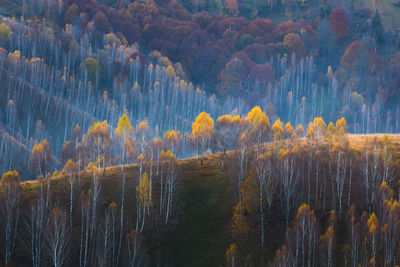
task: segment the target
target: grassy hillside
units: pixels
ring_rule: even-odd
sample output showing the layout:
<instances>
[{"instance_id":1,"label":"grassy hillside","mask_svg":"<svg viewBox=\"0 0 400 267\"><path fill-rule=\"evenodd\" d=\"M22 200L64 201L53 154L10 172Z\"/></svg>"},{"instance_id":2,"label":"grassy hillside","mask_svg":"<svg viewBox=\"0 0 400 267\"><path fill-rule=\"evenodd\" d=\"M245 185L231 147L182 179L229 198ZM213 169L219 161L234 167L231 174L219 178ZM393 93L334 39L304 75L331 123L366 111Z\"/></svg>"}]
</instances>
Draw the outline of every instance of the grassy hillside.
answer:
<instances>
[{"instance_id":1,"label":"grassy hillside","mask_svg":"<svg viewBox=\"0 0 400 267\"><path fill-rule=\"evenodd\" d=\"M145 233L147 241L147 248L154 263L160 257L172 266L219 266L224 264L225 258L225 252L232 240L230 224L231 226L232 208L235 203L233 195L232 175L229 163L227 171L221 168L222 154L216 154L205 157L204 165L200 166L200 158L183 159L178 161L179 170L178 172L179 180L172 223L167 226L163 226L155 231ZM103 204L105 208L112 200L120 204L121 167L117 166L108 168L101 180ZM138 178L138 167L134 165L125 166L127 181L127 214L133 214L136 208L135 195L135 189ZM361 150L366 139L373 139L376 135L348 135L351 146ZM38 185L36 181L22 182L24 198L28 200L34 196ZM53 187L57 195L65 196L65 177L57 177L52 179ZM267 245L274 247L280 242L279 238L286 230L280 226L275 229L271 229L268 235L276 240ZM390 135L396 148L396 158L400 159L400 135ZM88 187L91 176L87 173L81 173L83 188ZM305 139L298 140L298 146L306 145ZM154 188L156 200L158 195L158 187L155 183ZM275 147L276 143L268 143L266 149ZM271 248L268 258L272 259L274 250ZM155 209L157 209L157 203L153 203ZM228 159L233 153L228 152Z\"/></svg>"},{"instance_id":2,"label":"grassy hillside","mask_svg":"<svg viewBox=\"0 0 400 267\"><path fill-rule=\"evenodd\" d=\"M229 172L221 169L221 154L206 156L202 167L198 158L179 160L178 181L178 191L176 198L172 223L153 232L146 233L146 237L150 240L147 245L152 255L159 255L173 266L218 266L224 263L225 257L225 251L231 241L230 224L233 202L230 194L231 190L231 184ZM121 170L118 166L107 168L104 176L101 180L101 192L104 208L113 201L120 204L121 180ZM136 208L135 189L138 178L138 169L136 165L129 165L125 167L127 182L127 214L133 214ZM22 182L23 196L27 201L34 196L38 185L36 181ZM57 177L52 179L52 184L57 196L65 196L65 177ZM81 173L81 180L84 188L89 186L91 176L87 173ZM157 199L158 186L154 184L154 189ZM153 203L155 210L158 203Z\"/></svg>"}]
</instances>

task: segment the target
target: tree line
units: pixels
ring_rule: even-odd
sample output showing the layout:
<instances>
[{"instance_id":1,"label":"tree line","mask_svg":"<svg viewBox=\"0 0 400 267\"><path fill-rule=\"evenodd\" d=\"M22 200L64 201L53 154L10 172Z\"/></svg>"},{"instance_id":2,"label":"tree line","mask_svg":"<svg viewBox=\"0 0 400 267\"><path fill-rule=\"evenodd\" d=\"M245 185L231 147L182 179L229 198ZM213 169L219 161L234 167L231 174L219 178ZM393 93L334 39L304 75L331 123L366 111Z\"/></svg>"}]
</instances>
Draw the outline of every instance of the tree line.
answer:
<instances>
[{"instance_id":1,"label":"tree line","mask_svg":"<svg viewBox=\"0 0 400 267\"><path fill-rule=\"evenodd\" d=\"M318 266L322 265L335 266L395 266L398 261L397 249L399 244L396 235L399 221L395 214L398 205L396 176L398 172L398 161L394 142L390 136L350 137L346 134L347 124L344 118L328 125L320 118L315 118L308 126L303 139L296 139L296 132L291 126L284 127L280 121L276 121L269 131L275 142L259 146L250 146L255 142L243 136L234 152L231 166L234 170L232 176L237 192L237 204L233 207L232 224L232 245L227 249L226 256L227 266L245 266L249 264L269 264L273 266ZM275 257L270 255L276 249Z\"/></svg>"}]
</instances>

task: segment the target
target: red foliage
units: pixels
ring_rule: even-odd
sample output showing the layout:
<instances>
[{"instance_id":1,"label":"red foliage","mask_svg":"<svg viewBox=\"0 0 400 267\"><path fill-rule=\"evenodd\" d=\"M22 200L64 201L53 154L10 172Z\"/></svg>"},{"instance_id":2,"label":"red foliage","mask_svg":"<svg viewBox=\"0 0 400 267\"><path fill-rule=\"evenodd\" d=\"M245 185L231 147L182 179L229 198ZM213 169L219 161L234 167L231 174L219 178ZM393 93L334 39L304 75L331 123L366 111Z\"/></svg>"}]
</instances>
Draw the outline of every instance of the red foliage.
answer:
<instances>
[{"instance_id":1,"label":"red foliage","mask_svg":"<svg viewBox=\"0 0 400 267\"><path fill-rule=\"evenodd\" d=\"M369 52L368 63L368 69L370 73L375 73L380 71L381 69L382 71L381 64L381 59L378 54L374 50L370 50Z\"/></svg>"},{"instance_id":2,"label":"red foliage","mask_svg":"<svg viewBox=\"0 0 400 267\"><path fill-rule=\"evenodd\" d=\"M349 70L354 70L365 67L366 64L368 59L368 54L366 49L362 43L358 41L355 41L347 48L344 54L341 59L341 62L342 66L343 66Z\"/></svg>"},{"instance_id":3,"label":"red foliage","mask_svg":"<svg viewBox=\"0 0 400 267\"><path fill-rule=\"evenodd\" d=\"M166 13L169 17L181 20L190 20L191 18L191 16L189 12L176 0L173 0L167 5L166 10L167 11Z\"/></svg>"},{"instance_id":4,"label":"red foliage","mask_svg":"<svg viewBox=\"0 0 400 267\"><path fill-rule=\"evenodd\" d=\"M101 31L105 32L109 32L110 30L110 26L111 26L106 16L103 12L100 11L94 16L93 20L96 24L96 25Z\"/></svg>"},{"instance_id":5,"label":"red foliage","mask_svg":"<svg viewBox=\"0 0 400 267\"><path fill-rule=\"evenodd\" d=\"M257 37L262 37L266 34L268 34L272 37L272 33L276 30L276 25L269 19L265 19L257 18L248 24L246 28L242 31L250 34L256 38Z\"/></svg>"},{"instance_id":6,"label":"red foliage","mask_svg":"<svg viewBox=\"0 0 400 267\"><path fill-rule=\"evenodd\" d=\"M211 86L215 86L221 73L229 61L237 57L246 68L246 76L254 64L263 64L271 59L275 53L294 52L301 57L305 52L304 46L301 41L285 49L282 44L272 43L280 39L282 34L298 32L301 27L307 30L313 29L310 23L302 21L301 23L286 22L278 26L268 19L257 18L251 21L241 17L218 16L205 12L197 13L194 19L179 0L153 1L134 1L125 9L117 9L102 5L93 0L65 0L67 6L75 3L80 13L79 21L83 31L88 30L88 23L93 20L99 32L92 33L101 40L100 32L113 32L120 35L121 40L126 40L125 44L139 43L139 45L145 44L146 50L158 50L174 62L181 62L189 79L196 83L207 83ZM236 16L237 13L235 1L223 1L226 10ZM243 39L242 46L236 46L240 37L247 35L253 38ZM241 54L235 54L239 49L243 50Z\"/></svg>"},{"instance_id":7,"label":"red foliage","mask_svg":"<svg viewBox=\"0 0 400 267\"><path fill-rule=\"evenodd\" d=\"M266 63L262 65L258 64L255 64L251 69L249 73L248 78L253 81L257 80L258 81L267 84L273 81L275 77L275 73L269 63Z\"/></svg>"},{"instance_id":8,"label":"red foliage","mask_svg":"<svg viewBox=\"0 0 400 267\"><path fill-rule=\"evenodd\" d=\"M227 96L228 94L235 95L239 95L242 93L241 88L241 83L245 78L248 74L248 72L251 66L251 62L245 54L241 52L239 52L233 55L231 60L226 64L224 69L220 72L220 85L218 89L219 94L223 96Z\"/></svg>"},{"instance_id":9,"label":"red foliage","mask_svg":"<svg viewBox=\"0 0 400 267\"><path fill-rule=\"evenodd\" d=\"M342 8L335 8L331 13L329 19L329 23L333 31L334 31L338 40L342 39L346 37L348 33L349 29L349 22L348 17L344 9Z\"/></svg>"},{"instance_id":10,"label":"red foliage","mask_svg":"<svg viewBox=\"0 0 400 267\"><path fill-rule=\"evenodd\" d=\"M298 23L293 23L292 21L288 21L279 25L278 28L279 34L285 35L289 33L293 33L298 32L299 28L299 27Z\"/></svg>"},{"instance_id":11,"label":"red foliage","mask_svg":"<svg viewBox=\"0 0 400 267\"><path fill-rule=\"evenodd\" d=\"M199 12L194 20L200 27L202 29L204 29L216 18L210 14L206 12L201 12L200 14Z\"/></svg>"},{"instance_id":12,"label":"red foliage","mask_svg":"<svg viewBox=\"0 0 400 267\"><path fill-rule=\"evenodd\" d=\"M269 57L268 57L266 52L267 50L267 46L265 45L260 44L256 43L257 44L250 45L245 48L244 51L251 60L258 64L261 64L265 62L271 58Z\"/></svg>"},{"instance_id":13,"label":"red foliage","mask_svg":"<svg viewBox=\"0 0 400 267\"><path fill-rule=\"evenodd\" d=\"M286 49L289 54L295 53L297 57L298 58L299 58L305 55L305 47L299 35L294 33L290 33L286 35L284 39L284 45Z\"/></svg>"}]
</instances>

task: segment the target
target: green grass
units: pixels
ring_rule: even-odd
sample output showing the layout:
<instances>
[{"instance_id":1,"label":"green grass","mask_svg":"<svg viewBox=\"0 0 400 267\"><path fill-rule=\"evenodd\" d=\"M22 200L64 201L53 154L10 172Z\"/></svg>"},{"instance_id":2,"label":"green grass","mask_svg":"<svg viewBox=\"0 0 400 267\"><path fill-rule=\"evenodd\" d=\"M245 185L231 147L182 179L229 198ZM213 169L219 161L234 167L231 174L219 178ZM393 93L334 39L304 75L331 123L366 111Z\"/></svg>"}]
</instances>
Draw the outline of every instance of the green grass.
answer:
<instances>
[{"instance_id":1,"label":"green grass","mask_svg":"<svg viewBox=\"0 0 400 267\"><path fill-rule=\"evenodd\" d=\"M400 7L394 7L393 4L398 0L383 0L383 9L380 15L382 23L382 24L385 30L397 31L400 30ZM365 6L373 7L372 0L366 0L365 2Z\"/></svg>"},{"instance_id":2,"label":"green grass","mask_svg":"<svg viewBox=\"0 0 400 267\"><path fill-rule=\"evenodd\" d=\"M225 261L225 252L231 242L231 236L230 225L232 213L233 201L231 197L231 179L228 171L221 170L220 154L205 157L203 166L201 166L199 158L186 159L178 161L178 186L173 209L173 214L167 226L160 222L156 228L145 231L147 251L150 257L151 266L155 266L160 257L163 263L167 263L171 266L223 266ZM113 201L120 204L121 188L121 166L107 168L105 175L101 179L101 210L105 208ZM138 170L137 165L127 165L125 169L126 177L126 213L131 219L135 212L135 189L138 178ZM54 195L67 202L66 190L66 177L54 177L51 184ZM28 202L35 198L39 184L35 181L22 182L24 200ZM82 189L86 192L90 185L91 175L85 171L81 176ZM155 185L155 200L154 204L155 220L158 207L158 185Z\"/></svg>"},{"instance_id":3,"label":"green grass","mask_svg":"<svg viewBox=\"0 0 400 267\"><path fill-rule=\"evenodd\" d=\"M229 194L230 184L229 178L219 170L219 161L208 161L202 168L196 164L185 164L182 171L187 174L182 181L181 188L178 198L182 204L180 213L177 219L178 223L175 231L169 233L163 237L163 243L161 245L164 256L169 259L173 266L223 266L225 259L225 252L231 241L230 224L232 201Z\"/></svg>"},{"instance_id":4,"label":"green grass","mask_svg":"<svg viewBox=\"0 0 400 267\"><path fill-rule=\"evenodd\" d=\"M147 252L150 258L150 266L156 266L161 258L164 264L175 267L188 266L204 266L208 267L223 266L225 261L225 252L232 241L230 225L234 203L233 197L234 193L230 172L232 152L228 152L228 171L221 170L221 154L206 156L202 167L199 158L184 159L178 161L178 185L173 210L173 215L168 225L159 222L156 227L145 232ZM101 178L102 211L114 200L119 205L121 194L121 166L107 168L105 176ZM271 219L270 227L266 227L266 246L265 261L272 260L276 248L283 243L285 228L282 223L275 224L284 220L280 211L280 205L274 205L274 210L270 213L275 215ZM135 189L138 178L138 165L127 165L125 169L126 175L126 211L127 217L134 218L136 201L135 200ZM363 150L366 139L372 141L374 137L379 137L383 135L348 135L351 146L356 149ZM52 187L54 191L54 195L66 201L65 190L65 177L52 178ZM24 200L28 201L34 198L38 189L38 183L34 181L22 183ZM400 157L400 135L389 135L395 144L396 158ZM90 173L81 173L82 187L87 190L91 180ZM154 194L154 220L157 216L158 206L158 187L155 183ZM306 139L300 139L295 141L298 147L306 145ZM270 149L275 149L276 143L274 142L264 145ZM249 237L252 241L258 243L258 235ZM251 252L257 254L257 250Z\"/></svg>"}]
</instances>

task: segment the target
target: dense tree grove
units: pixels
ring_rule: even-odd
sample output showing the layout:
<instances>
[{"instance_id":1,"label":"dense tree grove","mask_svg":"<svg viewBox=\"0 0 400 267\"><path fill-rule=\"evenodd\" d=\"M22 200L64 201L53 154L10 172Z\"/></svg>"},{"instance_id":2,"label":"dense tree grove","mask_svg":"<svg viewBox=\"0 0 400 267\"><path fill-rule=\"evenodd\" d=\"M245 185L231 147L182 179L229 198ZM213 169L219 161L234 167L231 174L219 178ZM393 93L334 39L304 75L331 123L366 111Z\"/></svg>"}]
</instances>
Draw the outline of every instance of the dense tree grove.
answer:
<instances>
[{"instance_id":1,"label":"dense tree grove","mask_svg":"<svg viewBox=\"0 0 400 267\"><path fill-rule=\"evenodd\" d=\"M399 259L397 231L399 220L396 211L398 204L398 184L395 178L400 170L392 138L386 135L366 137L359 140L359 144L351 144L347 132L348 126L344 118L328 125L320 118L315 118L308 127L305 139L289 138L283 141L261 146L255 152L253 147L247 145L248 165L244 181L238 181L241 194L232 214L232 233L233 243L227 250L227 265L232 266L267 263L273 266L370 266L395 266ZM292 136L282 131L281 122L277 120L271 130L273 135ZM263 257L273 249L277 249L273 259ZM234 153L239 156L242 152L239 143ZM276 238L276 231L281 233L282 237Z\"/></svg>"},{"instance_id":2,"label":"dense tree grove","mask_svg":"<svg viewBox=\"0 0 400 267\"><path fill-rule=\"evenodd\" d=\"M332 1L259 1L141 1L112 1L40 1L36 3L4 1L0 4L10 11L3 18L0 27L0 74L3 93L0 98L1 125L0 170L18 169L23 179L62 167L68 157L61 161L63 147L72 148L74 144L70 141L74 127L78 124L82 135L94 122L107 120L111 128L116 127L121 116L125 113L133 125L146 120L152 137L162 137L167 129L182 133L182 143L177 157L193 156L191 140L186 138L197 115L205 110L215 122L221 114L244 115L256 104L273 120L280 118L294 125L303 124L317 116L332 121L344 116L348 122L349 131L354 133L399 132L399 111L397 42L393 32L385 32L380 19L383 5L375 2L375 10L370 10L361 3ZM50 145L52 153L43 166L43 161L38 165L38 151L31 153L33 147L46 139ZM261 16L284 14L293 20L277 24ZM76 142L84 136L75 136L75 145L84 151L84 142ZM224 150L223 145L213 149ZM102 164L108 164L105 157Z\"/></svg>"},{"instance_id":3,"label":"dense tree grove","mask_svg":"<svg viewBox=\"0 0 400 267\"><path fill-rule=\"evenodd\" d=\"M285 126L279 118L270 124L268 116L258 107L254 107L245 117L225 115L218 118L215 128L212 119L203 111L192 124L193 130L188 139L194 144L193 149L200 157L206 148L225 146L220 159L221 171L231 176L232 197L236 203L233 208L231 221L232 243L226 250L226 263L230 266L269 264L276 266L366 265L393 266L399 259L397 230L400 218L396 212L400 211L397 176L400 170L394 140L388 135L352 137L347 134L348 126L344 117L327 125L320 116L310 122L305 132L300 124L295 131L288 122ZM167 131L163 139L150 137L147 133L150 129L145 121L133 128L127 116L123 114L112 138L107 121L94 123L76 146L63 148L71 151L62 153L70 155L60 173L40 175L30 196L21 194L20 178L17 171L3 173L1 188L1 232L3 239L0 247L4 262L30 262L36 267L48 261L55 265L104 266L143 265L169 261L155 256L147 247L154 242L151 237L160 229L167 231L176 223L175 215L181 204L176 200L181 188L178 161L173 151L177 151L182 138L179 132ZM110 195L109 172L105 165L122 164L112 170L119 178L117 194L109 203ZM21 246L27 246L31 252L27 257L20 255ZM133 175L124 165L136 161ZM35 150L42 151L41 146L47 146L46 140L35 146ZM194 159L202 167L204 158ZM123 159L114 157L114 148ZM218 134L219 130L233 135ZM79 173L78 166L86 166ZM269 253L276 249L275 257Z\"/></svg>"},{"instance_id":4,"label":"dense tree grove","mask_svg":"<svg viewBox=\"0 0 400 267\"><path fill-rule=\"evenodd\" d=\"M230 177L229 196L232 200L231 239L224 256L227 266L396 266L400 260L399 224L400 216L397 149L391 133L400 132L400 55L398 25L389 25L387 14L400 5L379 0L370 1L312 0L134 0L1 0L0 5L0 154L0 264L10 265L99 266L169 266L159 249L161 231L168 233L178 226L177 217L186 207L177 200L184 193L181 173L188 158L194 157L203 172L208 167L207 159L219 160L222 175ZM384 133L388 135L361 136L355 142L349 134ZM120 177L116 188L107 182L110 177ZM35 180L32 185L19 183L28 179Z\"/></svg>"}]
</instances>

